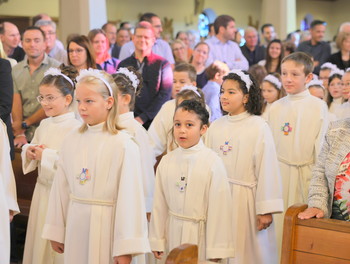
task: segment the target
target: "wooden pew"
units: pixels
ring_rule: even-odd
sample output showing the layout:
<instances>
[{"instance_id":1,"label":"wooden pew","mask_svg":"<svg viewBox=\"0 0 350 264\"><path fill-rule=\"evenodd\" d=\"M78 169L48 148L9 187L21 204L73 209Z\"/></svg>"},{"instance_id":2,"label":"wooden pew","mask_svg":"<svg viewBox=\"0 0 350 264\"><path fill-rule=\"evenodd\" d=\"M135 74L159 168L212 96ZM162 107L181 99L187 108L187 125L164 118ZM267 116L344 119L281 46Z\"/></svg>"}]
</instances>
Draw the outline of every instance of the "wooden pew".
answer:
<instances>
[{"instance_id":1,"label":"wooden pew","mask_svg":"<svg viewBox=\"0 0 350 264\"><path fill-rule=\"evenodd\" d=\"M306 264L310 263L335 264L350 264L350 222L331 219L315 219L301 220L297 217L299 213L306 209L308 205L297 204L289 208L285 214L283 235L281 264Z\"/></svg>"},{"instance_id":2,"label":"wooden pew","mask_svg":"<svg viewBox=\"0 0 350 264\"><path fill-rule=\"evenodd\" d=\"M198 249L197 245L187 244L183 244L178 247L173 249L169 254L166 260L166 264L197 264L198 262Z\"/></svg>"}]
</instances>

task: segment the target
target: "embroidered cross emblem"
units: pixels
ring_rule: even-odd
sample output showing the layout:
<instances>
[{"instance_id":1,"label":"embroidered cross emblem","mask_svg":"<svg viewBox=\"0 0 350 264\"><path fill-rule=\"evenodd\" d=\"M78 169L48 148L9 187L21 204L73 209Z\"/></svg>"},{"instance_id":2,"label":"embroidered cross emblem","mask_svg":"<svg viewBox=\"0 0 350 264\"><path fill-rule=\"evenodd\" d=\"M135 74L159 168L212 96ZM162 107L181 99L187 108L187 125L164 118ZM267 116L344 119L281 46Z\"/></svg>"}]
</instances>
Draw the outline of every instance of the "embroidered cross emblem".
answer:
<instances>
[{"instance_id":1,"label":"embroidered cross emblem","mask_svg":"<svg viewBox=\"0 0 350 264\"><path fill-rule=\"evenodd\" d=\"M227 144L229 144L229 141L225 141L225 144L220 146L220 150L223 151L224 156L225 154L226 156L228 152L232 150L232 146Z\"/></svg>"},{"instance_id":2,"label":"embroidered cross emblem","mask_svg":"<svg viewBox=\"0 0 350 264\"><path fill-rule=\"evenodd\" d=\"M285 125L281 127L281 131L283 131L284 135L289 135L290 132L292 132L292 128L289 123L288 121L287 123L283 124Z\"/></svg>"},{"instance_id":3,"label":"embroidered cross emblem","mask_svg":"<svg viewBox=\"0 0 350 264\"><path fill-rule=\"evenodd\" d=\"M91 176L90 178L89 170L86 168L82 168L82 172L77 176L77 180L78 179L80 184L83 185L85 184L87 180L90 180Z\"/></svg>"},{"instance_id":4,"label":"embroidered cross emblem","mask_svg":"<svg viewBox=\"0 0 350 264\"><path fill-rule=\"evenodd\" d=\"M186 178L187 177L182 176L180 181L176 183L176 185L179 189L180 192L184 192L187 185Z\"/></svg>"}]
</instances>

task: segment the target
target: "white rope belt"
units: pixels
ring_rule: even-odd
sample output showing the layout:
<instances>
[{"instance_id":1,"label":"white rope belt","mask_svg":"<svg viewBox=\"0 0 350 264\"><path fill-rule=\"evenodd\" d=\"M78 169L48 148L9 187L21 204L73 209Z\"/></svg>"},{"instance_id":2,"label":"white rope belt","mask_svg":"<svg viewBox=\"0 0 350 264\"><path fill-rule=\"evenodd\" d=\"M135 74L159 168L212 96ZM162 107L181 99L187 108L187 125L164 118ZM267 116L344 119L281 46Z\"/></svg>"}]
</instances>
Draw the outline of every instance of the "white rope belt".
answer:
<instances>
[{"instance_id":1,"label":"white rope belt","mask_svg":"<svg viewBox=\"0 0 350 264\"><path fill-rule=\"evenodd\" d=\"M90 199L81 198L73 195L74 194L70 194L70 200L78 203L85 204L94 205L109 206L113 206L115 205L115 201L102 200Z\"/></svg>"},{"instance_id":2,"label":"white rope belt","mask_svg":"<svg viewBox=\"0 0 350 264\"><path fill-rule=\"evenodd\" d=\"M228 178L229 183L236 185L242 186L245 187L251 188L251 189L257 186L257 182L256 181L254 182L247 182L243 181L230 178Z\"/></svg>"},{"instance_id":3,"label":"white rope belt","mask_svg":"<svg viewBox=\"0 0 350 264\"><path fill-rule=\"evenodd\" d=\"M308 166L314 164L314 160L312 159L307 162L303 163L293 163L286 160L280 157L278 157L278 160L283 163L290 166L295 167L296 167L298 171L299 183L299 187L302 193L302 199L304 202L308 202L306 200L305 194L304 196L305 190L305 185L304 187L302 183L303 181L303 175L302 168L306 166Z\"/></svg>"}]
</instances>

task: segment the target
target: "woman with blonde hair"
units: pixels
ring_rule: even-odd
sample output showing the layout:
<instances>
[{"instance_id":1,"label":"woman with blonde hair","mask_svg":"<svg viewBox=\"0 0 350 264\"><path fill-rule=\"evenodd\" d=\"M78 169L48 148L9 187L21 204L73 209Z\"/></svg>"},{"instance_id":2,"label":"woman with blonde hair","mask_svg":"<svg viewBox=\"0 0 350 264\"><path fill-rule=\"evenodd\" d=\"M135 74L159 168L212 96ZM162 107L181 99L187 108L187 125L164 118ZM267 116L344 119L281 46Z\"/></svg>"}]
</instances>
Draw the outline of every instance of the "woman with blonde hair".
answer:
<instances>
[{"instance_id":1,"label":"woman with blonde hair","mask_svg":"<svg viewBox=\"0 0 350 264\"><path fill-rule=\"evenodd\" d=\"M339 50L339 52L333 54L329 57L328 61L336 65L339 69L344 70L349 67L350 67L350 33L342 32L340 32L337 37L336 39L336 43L337 47Z\"/></svg>"}]
</instances>

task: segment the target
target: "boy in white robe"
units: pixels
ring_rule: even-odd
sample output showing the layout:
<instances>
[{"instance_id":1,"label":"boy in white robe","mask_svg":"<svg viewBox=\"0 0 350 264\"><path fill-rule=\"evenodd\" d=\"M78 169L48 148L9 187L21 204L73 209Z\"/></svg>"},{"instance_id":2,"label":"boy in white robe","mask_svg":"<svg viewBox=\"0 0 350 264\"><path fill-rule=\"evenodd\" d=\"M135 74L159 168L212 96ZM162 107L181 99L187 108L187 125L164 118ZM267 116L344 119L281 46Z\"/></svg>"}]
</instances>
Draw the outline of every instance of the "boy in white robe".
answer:
<instances>
[{"instance_id":1,"label":"boy in white robe","mask_svg":"<svg viewBox=\"0 0 350 264\"><path fill-rule=\"evenodd\" d=\"M16 186L12 166L10 155L10 148L6 128L6 126L0 118L0 220L0 263L6 264L10 263L10 223L15 215L19 213L19 208L17 203Z\"/></svg>"},{"instance_id":2,"label":"boy in white robe","mask_svg":"<svg viewBox=\"0 0 350 264\"><path fill-rule=\"evenodd\" d=\"M328 109L326 103L311 95L305 85L312 80L312 74L313 64L311 58L306 54L302 52L297 52L288 56L283 59L281 69L282 83L288 95L272 104L269 112L268 121L274 138L282 177L282 184L284 205L286 209L290 206L296 203L307 203L308 191L309 184L311 177L311 171L320 150L326 131L328 124ZM283 222L284 214L276 216L277 237L280 247L282 242Z\"/></svg>"},{"instance_id":3,"label":"boy in white robe","mask_svg":"<svg viewBox=\"0 0 350 264\"><path fill-rule=\"evenodd\" d=\"M234 256L233 241L230 207L232 203L224 166L220 158L202 143L201 137L207 129L209 114L199 102L192 100L186 100L179 105L174 116L174 138L180 146L163 157L157 169L156 184L153 209L152 213L149 238L155 257L159 259L164 258L174 248L185 243L198 244L200 261L222 259Z\"/></svg>"}]
</instances>

